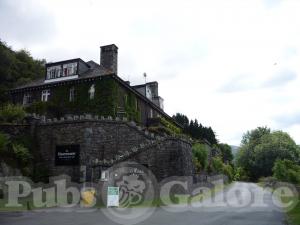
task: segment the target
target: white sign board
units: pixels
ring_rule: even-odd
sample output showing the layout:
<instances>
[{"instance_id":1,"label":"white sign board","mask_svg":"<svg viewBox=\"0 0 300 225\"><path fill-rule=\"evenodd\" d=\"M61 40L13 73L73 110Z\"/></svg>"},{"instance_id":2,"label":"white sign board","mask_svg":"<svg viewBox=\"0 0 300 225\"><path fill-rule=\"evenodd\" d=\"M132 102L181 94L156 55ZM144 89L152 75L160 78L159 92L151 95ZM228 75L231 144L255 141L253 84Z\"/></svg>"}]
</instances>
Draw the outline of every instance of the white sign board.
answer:
<instances>
[{"instance_id":1,"label":"white sign board","mask_svg":"<svg viewBox=\"0 0 300 225\"><path fill-rule=\"evenodd\" d=\"M107 196L107 207L112 207L110 206L118 207L119 205L119 187L108 187Z\"/></svg>"}]
</instances>

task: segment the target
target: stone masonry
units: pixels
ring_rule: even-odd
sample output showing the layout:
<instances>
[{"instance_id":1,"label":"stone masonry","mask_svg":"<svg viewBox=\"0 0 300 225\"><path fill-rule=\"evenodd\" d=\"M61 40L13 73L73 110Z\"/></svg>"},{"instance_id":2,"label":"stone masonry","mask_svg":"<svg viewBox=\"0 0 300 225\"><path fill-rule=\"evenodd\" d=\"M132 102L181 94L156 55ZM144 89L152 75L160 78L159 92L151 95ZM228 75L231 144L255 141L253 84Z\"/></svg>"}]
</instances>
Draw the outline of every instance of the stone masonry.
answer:
<instances>
[{"instance_id":1,"label":"stone masonry","mask_svg":"<svg viewBox=\"0 0 300 225\"><path fill-rule=\"evenodd\" d=\"M51 176L66 174L72 177L72 181L80 181L80 166L86 166L87 174L87 180L92 180L92 168L99 164L108 167L114 164L125 160L138 162L149 168L154 174L158 181L171 176L193 176L193 170L191 144L186 140L177 137L165 136L158 136L150 133L143 128L138 126L133 122L129 122L124 119L114 119L88 115L82 116L70 116L59 119L53 119L39 118L41 121L32 126L28 125L28 129L34 136L42 164L47 167ZM77 166L55 166L55 150L57 145L75 145L80 145L80 164ZM99 178L100 174L93 171L93 178Z\"/></svg>"}]
</instances>

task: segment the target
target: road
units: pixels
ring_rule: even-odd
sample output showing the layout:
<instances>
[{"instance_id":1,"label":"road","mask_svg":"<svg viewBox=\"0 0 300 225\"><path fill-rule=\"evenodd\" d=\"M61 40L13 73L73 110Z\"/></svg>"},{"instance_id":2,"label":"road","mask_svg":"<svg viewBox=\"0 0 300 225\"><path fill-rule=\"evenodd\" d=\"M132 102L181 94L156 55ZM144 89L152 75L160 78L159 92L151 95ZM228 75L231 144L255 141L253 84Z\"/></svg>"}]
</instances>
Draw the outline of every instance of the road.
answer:
<instances>
[{"instance_id":1,"label":"road","mask_svg":"<svg viewBox=\"0 0 300 225\"><path fill-rule=\"evenodd\" d=\"M182 212L169 212L162 208L156 208L149 218L136 224L151 225L212 225L279 225L284 224L285 217L283 213L275 209L270 192L263 193L262 188L252 183L235 182L226 192L215 195L215 204L218 203L218 206L213 205L209 198L202 202L202 206L212 206L210 207L200 207L196 203L188 206L180 205L182 207L175 209ZM105 225L118 224L104 215L108 211L97 210L93 212L82 211L80 212L69 209L62 210L65 212L51 209L44 212L3 213L0 213L0 225L82 225L86 224L91 225ZM263 194L265 207L261 207L261 202L253 201ZM225 206L220 205L224 195L227 200ZM145 209L136 208L133 213L138 214ZM120 221L126 222L121 219ZM238 192L235 190L241 190Z\"/></svg>"}]
</instances>

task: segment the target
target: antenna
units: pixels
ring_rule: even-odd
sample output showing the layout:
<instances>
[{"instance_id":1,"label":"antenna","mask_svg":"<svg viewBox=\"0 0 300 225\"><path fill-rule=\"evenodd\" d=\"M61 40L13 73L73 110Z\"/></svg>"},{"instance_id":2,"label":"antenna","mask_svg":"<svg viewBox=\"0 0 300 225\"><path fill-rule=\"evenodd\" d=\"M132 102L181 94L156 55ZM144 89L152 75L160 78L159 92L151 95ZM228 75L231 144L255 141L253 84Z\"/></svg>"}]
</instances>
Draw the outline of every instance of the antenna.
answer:
<instances>
[{"instance_id":1,"label":"antenna","mask_svg":"<svg viewBox=\"0 0 300 225\"><path fill-rule=\"evenodd\" d=\"M146 83L146 81L147 75L144 71L143 75L145 80L145 85Z\"/></svg>"}]
</instances>

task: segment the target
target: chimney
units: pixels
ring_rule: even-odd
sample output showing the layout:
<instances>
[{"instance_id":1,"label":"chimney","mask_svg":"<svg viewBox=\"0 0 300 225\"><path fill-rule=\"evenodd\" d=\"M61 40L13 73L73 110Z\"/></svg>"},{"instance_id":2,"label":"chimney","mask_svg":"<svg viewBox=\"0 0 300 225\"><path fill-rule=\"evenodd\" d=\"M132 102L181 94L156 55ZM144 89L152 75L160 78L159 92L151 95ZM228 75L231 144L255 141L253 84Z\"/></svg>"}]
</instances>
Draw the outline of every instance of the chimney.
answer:
<instances>
[{"instance_id":1,"label":"chimney","mask_svg":"<svg viewBox=\"0 0 300 225\"><path fill-rule=\"evenodd\" d=\"M114 44L110 44L112 45L101 46L100 61L100 65L109 70L113 73L117 74L118 64L118 47Z\"/></svg>"}]
</instances>

